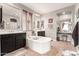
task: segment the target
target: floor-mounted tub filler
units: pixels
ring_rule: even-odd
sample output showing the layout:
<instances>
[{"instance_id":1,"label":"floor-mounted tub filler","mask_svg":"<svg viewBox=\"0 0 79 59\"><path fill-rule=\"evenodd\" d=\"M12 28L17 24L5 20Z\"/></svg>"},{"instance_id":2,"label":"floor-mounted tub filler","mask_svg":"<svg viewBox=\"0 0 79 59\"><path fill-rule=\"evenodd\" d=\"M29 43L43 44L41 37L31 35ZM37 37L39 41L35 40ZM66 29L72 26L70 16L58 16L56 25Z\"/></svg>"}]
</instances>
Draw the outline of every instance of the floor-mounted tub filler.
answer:
<instances>
[{"instance_id":1,"label":"floor-mounted tub filler","mask_svg":"<svg viewBox=\"0 0 79 59\"><path fill-rule=\"evenodd\" d=\"M38 36L30 36L28 40L28 42L29 48L41 54L43 54L49 51L50 51L51 47L51 38Z\"/></svg>"}]
</instances>

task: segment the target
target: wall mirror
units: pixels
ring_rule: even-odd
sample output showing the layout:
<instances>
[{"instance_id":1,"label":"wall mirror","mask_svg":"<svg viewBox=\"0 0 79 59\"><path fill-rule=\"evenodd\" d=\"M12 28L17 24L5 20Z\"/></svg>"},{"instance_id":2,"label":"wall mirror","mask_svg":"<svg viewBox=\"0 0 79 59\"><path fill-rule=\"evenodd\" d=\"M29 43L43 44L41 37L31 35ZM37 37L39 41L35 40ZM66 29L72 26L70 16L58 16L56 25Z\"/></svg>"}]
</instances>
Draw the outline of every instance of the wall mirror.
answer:
<instances>
[{"instance_id":1,"label":"wall mirror","mask_svg":"<svg viewBox=\"0 0 79 59\"><path fill-rule=\"evenodd\" d=\"M44 29L44 21L42 19L41 24L41 29Z\"/></svg>"},{"instance_id":2,"label":"wall mirror","mask_svg":"<svg viewBox=\"0 0 79 59\"><path fill-rule=\"evenodd\" d=\"M5 27L2 29L7 30L22 30L22 25L21 14L21 10L11 6L7 5L3 4L5 5L2 5L2 15L3 13L2 22L5 24L3 26Z\"/></svg>"},{"instance_id":3,"label":"wall mirror","mask_svg":"<svg viewBox=\"0 0 79 59\"><path fill-rule=\"evenodd\" d=\"M59 29L60 27L60 32L71 32L72 26L72 11L64 11L57 14L57 15L59 19L58 23Z\"/></svg>"}]
</instances>

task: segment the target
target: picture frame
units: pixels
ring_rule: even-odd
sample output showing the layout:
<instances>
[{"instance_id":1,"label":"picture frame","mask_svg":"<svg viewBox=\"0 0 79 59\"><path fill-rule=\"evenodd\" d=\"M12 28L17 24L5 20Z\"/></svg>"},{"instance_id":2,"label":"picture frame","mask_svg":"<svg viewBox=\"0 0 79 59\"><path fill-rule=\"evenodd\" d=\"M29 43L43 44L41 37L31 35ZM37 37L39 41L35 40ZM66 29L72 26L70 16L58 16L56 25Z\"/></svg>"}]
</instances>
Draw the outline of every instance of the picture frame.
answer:
<instances>
[{"instance_id":1,"label":"picture frame","mask_svg":"<svg viewBox=\"0 0 79 59\"><path fill-rule=\"evenodd\" d=\"M53 23L53 18L49 18L48 21L48 23Z\"/></svg>"}]
</instances>

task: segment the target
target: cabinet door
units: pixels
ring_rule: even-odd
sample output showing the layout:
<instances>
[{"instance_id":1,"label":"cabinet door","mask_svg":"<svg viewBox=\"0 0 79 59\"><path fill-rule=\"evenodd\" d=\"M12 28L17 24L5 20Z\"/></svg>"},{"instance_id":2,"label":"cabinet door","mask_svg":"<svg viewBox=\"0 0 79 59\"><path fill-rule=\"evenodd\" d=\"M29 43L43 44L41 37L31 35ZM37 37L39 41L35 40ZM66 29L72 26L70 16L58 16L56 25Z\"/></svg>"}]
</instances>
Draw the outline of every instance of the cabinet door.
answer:
<instances>
[{"instance_id":1,"label":"cabinet door","mask_svg":"<svg viewBox=\"0 0 79 59\"><path fill-rule=\"evenodd\" d=\"M8 35L2 35L1 38L1 54L3 55L7 53L8 53L9 43L9 39Z\"/></svg>"},{"instance_id":2,"label":"cabinet door","mask_svg":"<svg viewBox=\"0 0 79 59\"><path fill-rule=\"evenodd\" d=\"M15 36L16 35L12 34L10 35L9 36L9 52L16 50L15 49Z\"/></svg>"},{"instance_id":3,"label":"cabinet door","mask_svg":"<svg viewBox=\"0 0 79 59\"><path fill-rule=\"evenodd\" d=\"M3 55L12 51L15 50L15 42L14 35L2 35L1 38L1 54Z\"/></svg>"},{"instance_id":4,"label":"cabinet door","mask_svg":"<svg viewBox=\"0 0 79 59\"><path fill-rule=\"evenodd\" d=\"M26 41L26 34L21 34L23 33L19 34L16 34L16 49L20 48L25 46L25 41L26 43L25 39Z\"/></svg>"}]
</instances>

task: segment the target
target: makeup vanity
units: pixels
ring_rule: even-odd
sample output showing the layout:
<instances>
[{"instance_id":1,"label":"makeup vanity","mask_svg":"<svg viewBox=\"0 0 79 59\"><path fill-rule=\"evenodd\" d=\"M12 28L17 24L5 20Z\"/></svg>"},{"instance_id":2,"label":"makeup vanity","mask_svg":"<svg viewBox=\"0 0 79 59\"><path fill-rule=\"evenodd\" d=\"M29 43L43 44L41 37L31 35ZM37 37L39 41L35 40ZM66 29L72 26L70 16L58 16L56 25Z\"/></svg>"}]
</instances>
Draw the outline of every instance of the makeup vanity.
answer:
<instances>
[{"instance_id":1,"label":"makeup vanity","mask_svg":"<svg viewBox=\"0 0 79 59\"><path fill-rule=\"evenodd\" d=\"M57 22L57 27L58 25L57 30L57 40L60 41L66 41L73 42L72 35L72 33L74 25L74 17L73 19L74 15L74 12L73 14L74 10L72 6L71 8L67 8L62 10L63 11L58 12L57 15L59 19ZM66 9L67 9L67 10L66 11Z\"/></svg>"}]
</instances>

